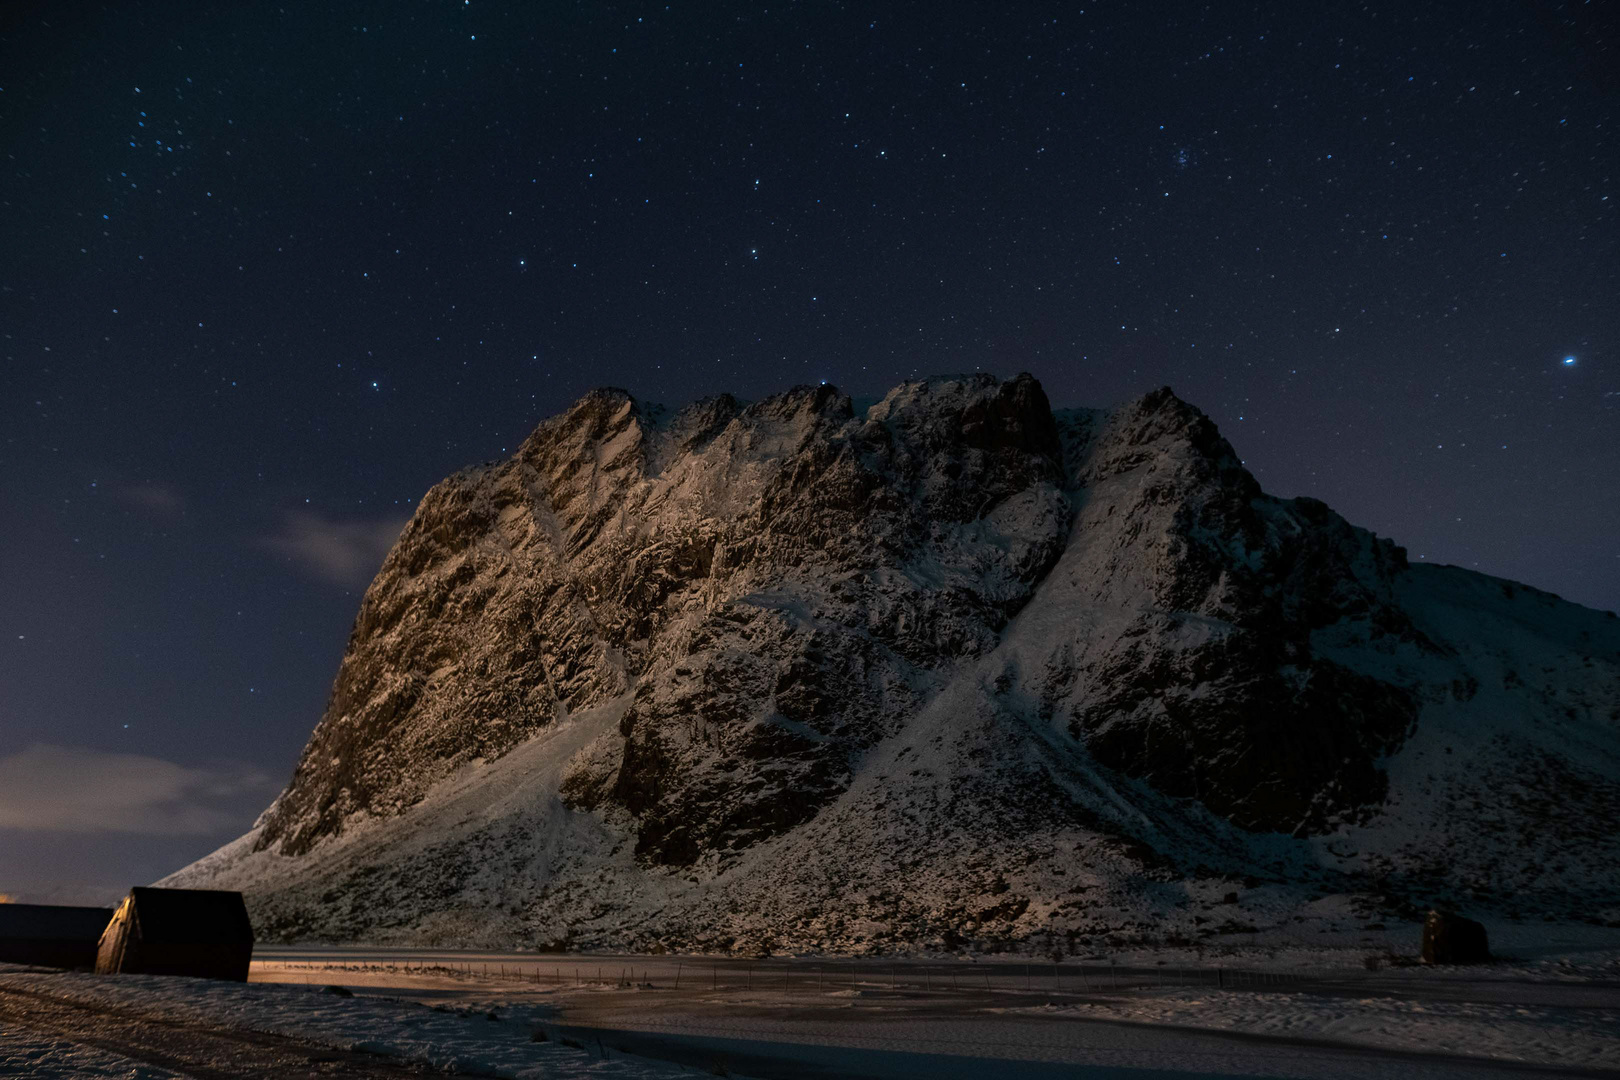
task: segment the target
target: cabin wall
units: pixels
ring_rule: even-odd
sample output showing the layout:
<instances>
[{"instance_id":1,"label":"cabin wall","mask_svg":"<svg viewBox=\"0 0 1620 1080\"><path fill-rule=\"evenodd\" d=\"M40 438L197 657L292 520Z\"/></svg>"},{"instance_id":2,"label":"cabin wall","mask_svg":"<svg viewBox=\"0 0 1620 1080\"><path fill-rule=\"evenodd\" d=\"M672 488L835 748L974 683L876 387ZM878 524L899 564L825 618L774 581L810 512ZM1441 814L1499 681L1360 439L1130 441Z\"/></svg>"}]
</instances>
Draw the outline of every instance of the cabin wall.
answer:
<instances>
[{"instance_id":1,"label":"cabin wall","mask_svg":"<svg viewBox=\"0 0 1620 1080\"><path fill-rule=\"evenodd\" d=\"M160 975L173 975L246 982L251 961L252 945L182 944L165 944L143 943L133 963L127 962L123 971Z\"/></svg>"},{"instance_id":2,"label":"cabin wall","mask_svg":"<svg viewBox=\"0 0 1620 1080\"><path fill-rule=\"evenodd\" d=\"M133 908L127 897L117 910L98 943L94 968L97 974L110 974L124 970L131 937L134 929Z\"/></svg>"},{"instance_id":3,"label":"cabin wall","mask_svg":"<svg viewBox=\"0 0 1620 1080\"><path fill-rule=\"evenodd\" d=\"M98 943L92 940L76 939L16 939L0 938L0 962L69 969L78 968L90 969L96 966L98 954Z\"/></svg>"},{"instance_id":4,"label":"cabin wall","mask_svg":"<svg viewBox=\"0 0 1620 1080\"><path fill-rule=\"evenodd\" d=\"M252 929L239 894L189 892L136 887L121 904L101 938L95 961L96 972L187 976L247 982L253 947Z\"/></svg>"}]
</instances>

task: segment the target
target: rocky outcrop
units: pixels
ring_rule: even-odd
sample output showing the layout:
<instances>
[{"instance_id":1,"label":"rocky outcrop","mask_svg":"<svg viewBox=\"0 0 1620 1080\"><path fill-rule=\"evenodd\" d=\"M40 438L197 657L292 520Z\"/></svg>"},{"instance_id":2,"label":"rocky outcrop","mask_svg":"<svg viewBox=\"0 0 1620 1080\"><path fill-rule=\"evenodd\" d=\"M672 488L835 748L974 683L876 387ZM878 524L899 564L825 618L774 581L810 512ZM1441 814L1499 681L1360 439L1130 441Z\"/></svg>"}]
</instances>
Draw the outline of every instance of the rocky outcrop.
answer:
<instances>
[{"instance_id":1,"label":"rocky outcrop","mask_svg":"<svg viewBox=\"0 0 1620 1080\"><path fill-rule=\"evenodd\" d=\"M863 410L833 386L799 387L749 405L722 395L671 413L617 390L598 390L538 427L510 459L462 471L429 492L365 596L328 706L286 790L247 839L175 879L242 886L282 933L376 934L393 909L413 935L465 906L469 923L537 934L594 933L601 942L833 941L1011 939L1133 918L1143 883L1193 875L1303 881L1385 897L1517 886L1570 898L1613 877L1613 836L1565 852L1557 881L1531 858L1557 840L1534 828L1545 810L1529 793L1499 825L1533 839L1434 862L1465 823L1451 812L1527 767L1564 776L1598 817L1620 802L1620 636L1612 619L1476 574L1408 564L1400 547L1347 523L1317 500L1267 497L1208 418L1164 388L1114 410L1053 410L1035 379L974 376L909 381ZM325 895L371 898L341 916L323 908Z\"/></svg>"},{"instance_id":2,"label":"rocky outcrop","mask_svg":"<svg viewBox=\"0 0 1620 1080\"><path fill-rule=\"evenodd\" d=\"M1491 961L1486 928L1481 923L1453 913L1430 909L1424 922L1421 944L1421 959L1423 963L1449 965L1487 963Z\"/></svg>"}]
</instances>

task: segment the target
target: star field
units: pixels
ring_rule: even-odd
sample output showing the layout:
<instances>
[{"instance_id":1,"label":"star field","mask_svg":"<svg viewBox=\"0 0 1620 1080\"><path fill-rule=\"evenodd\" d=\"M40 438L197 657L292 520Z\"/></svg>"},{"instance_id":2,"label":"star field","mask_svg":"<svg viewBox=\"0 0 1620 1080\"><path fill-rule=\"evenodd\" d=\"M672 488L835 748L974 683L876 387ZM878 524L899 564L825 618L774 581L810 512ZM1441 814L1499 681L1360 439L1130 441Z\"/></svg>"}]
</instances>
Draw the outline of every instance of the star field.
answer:
<instances>
[{"instance_id":1,"label":"star field","mask_svg":"<svg viewBox=\"0 0 1620 1080\"><path fill-rule=\"evenodd\" d=\"M1032 371L1056 404L1111 405L1164 383L1211 414L1269 492L1312 495L1424 558L1514 578L1599 608L1620 608L1620 31L1604 4L1131 5L567 5L342 1L315 7L217 4L17 5L0 18L0 536L0 729L5 747L40 742L150 755L190 767L229 760L281 782L320 712L360 593L397 526L429 485L460 466L508 453L538 421L600 383L673 404L725 389L747 398L823 379L866 397L910 376L962 370ZM208 845L192 836L150 843L155 861Z\"/></svg>"}]
</instances>

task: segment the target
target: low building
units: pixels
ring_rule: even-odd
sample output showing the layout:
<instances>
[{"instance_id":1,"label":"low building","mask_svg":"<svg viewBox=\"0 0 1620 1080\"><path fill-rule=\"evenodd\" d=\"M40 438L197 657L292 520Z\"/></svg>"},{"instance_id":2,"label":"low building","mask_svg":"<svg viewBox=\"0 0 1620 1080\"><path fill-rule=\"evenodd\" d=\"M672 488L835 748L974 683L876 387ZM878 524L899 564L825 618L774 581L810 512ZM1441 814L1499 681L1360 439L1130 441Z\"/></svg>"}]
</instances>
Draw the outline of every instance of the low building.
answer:
<instances>
[{"instance_id":1,"label":"low building","mask_svg":"<svg viewBox=\"0 0 1620 1080\"><path fill-rule=\"evenodd\" d=\"M97 973L135 973L190 976L246 982L254 941L252 928L241 893L229 891L134 887L116 911L101 936L95 964Z\"/></svg>"},{"instance_id":2,"label":"low building","mask_svg":"<svg viewBox=\"0 0 1620 1080\"><path fill-rule=\"evenodd\" d=\"M0 903L0 962L36 965L59 968L93 968L96 963L98 942L114 913L113 909L89 907Z\"/></svg>"}]
</instances>

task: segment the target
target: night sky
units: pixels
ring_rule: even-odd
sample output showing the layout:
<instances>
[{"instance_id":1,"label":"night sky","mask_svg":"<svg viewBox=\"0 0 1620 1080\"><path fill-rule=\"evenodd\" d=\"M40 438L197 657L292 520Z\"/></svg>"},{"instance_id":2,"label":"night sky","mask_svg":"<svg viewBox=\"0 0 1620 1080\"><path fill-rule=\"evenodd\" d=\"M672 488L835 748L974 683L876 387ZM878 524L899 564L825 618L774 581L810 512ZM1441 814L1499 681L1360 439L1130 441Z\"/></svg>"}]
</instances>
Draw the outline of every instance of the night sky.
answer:
<instances>
[{"instance_id":1,"label":"night sky","mask_svg":"<svg viewBox=\"0 0 1620 1080\"><path fill-rule=\"evenodd\" d=\"M322 710L361 592L417 499L451 470L509 453L537 422L601 383L673 405L723 390L748 398L821 379L868 397L907 377L968 370L1036 374L1056 405L1113 405L1164 383L1212 415L1269 492L1313 495L1422 558L1509 576L1598 608L1620 608L1620 37L1611 3L1239 4L608 4L416 2L203 5L8 3L0 20L0 892L37 900L100 901L176 868L244 830L285 781Z\"/></svg>"}]
</instances>

